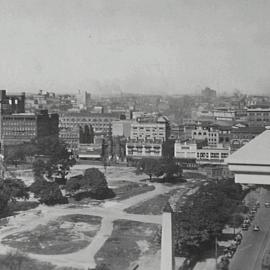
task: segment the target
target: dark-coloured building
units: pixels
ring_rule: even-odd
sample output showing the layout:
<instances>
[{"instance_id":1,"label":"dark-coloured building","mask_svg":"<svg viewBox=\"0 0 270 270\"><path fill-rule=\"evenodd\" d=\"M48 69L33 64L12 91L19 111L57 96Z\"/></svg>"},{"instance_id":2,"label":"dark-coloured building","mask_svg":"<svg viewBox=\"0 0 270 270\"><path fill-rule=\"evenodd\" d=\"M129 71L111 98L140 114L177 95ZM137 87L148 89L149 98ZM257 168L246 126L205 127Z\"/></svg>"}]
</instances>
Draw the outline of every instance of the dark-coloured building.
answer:
<instances>
[{"instance_id":1,"label":"dark-coloured building","mask_svg":"<svg viewBox=\"0 0 270 270\"><path fill-rule=\"evenodd\" d=\"M30 141L35 138L40 138L50 136L54 136L58 137L58 130L59 118L58 114L48 114L48 110L43 110L36 114L32 114L20 113L16 114L2 115L2 141L3 145L15 145Z\"/></svg>"},{"instance_id":2,"label":"dark-coloured building","mask_svg":"<svg viewBox=\"0 0 270 270\"><path fill-rule=\"evenodd\" d=\"M233 128L231 131L231 138L230 143L231 151L235 151L237 150L254 138L258 135L262 133L265 129L264 127L243 127L241 128Z\"/></svg>"},{"instance_id":3,"label":"dark-coloured building","mask_svg":"<svg viewBox=\"0 0 270 270\"><path fill-rule=\"evenodd\" d=\"M215 99L217 95L216 91L208 87L204 88L206 89L201 90L201 96L203 100L207 101Z\"/></svg>"},{"instance_id":4,"label":"dark-coloured building","mask_svg":"<svg viewBox=\"0 0 270 270\"><path fill-rule=\"evenodd\" d=\"M270 124L270 108L251 108L247 110L247 117L248 125L252 127L262 127L269 126Z\"/></svg>"},{"instance_id":5,"label":"dark-coloured building","mask_svg":"<svg viewBox=\"0 0 270 270\"><path fill-rule=\"evenodd\" d=\"M0 98L1 110L1 114L4 115L16 113L24 113L25 111L25 93L23 92L20 94L7 95L6 90L0 90Z\"/></svg>"}]
</instances>

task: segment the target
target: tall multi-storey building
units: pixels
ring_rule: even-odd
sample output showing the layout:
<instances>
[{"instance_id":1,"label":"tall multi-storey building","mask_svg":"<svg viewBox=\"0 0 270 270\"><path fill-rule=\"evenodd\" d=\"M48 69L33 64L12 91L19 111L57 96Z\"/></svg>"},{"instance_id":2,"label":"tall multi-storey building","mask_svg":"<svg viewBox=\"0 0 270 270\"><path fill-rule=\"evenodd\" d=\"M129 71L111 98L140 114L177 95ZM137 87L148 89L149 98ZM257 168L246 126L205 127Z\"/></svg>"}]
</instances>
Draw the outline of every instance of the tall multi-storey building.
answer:
<instances>
[{"instance_id":1,"label":"tall multi-storey building","mask_svg":"<svg viewBox=\"0 0 270 270\"><path fill-rule=\"evenodd\" d=\"M58 129L59 119L58 114L48 114L48 110L44 110L37 114L30 113L30 114L25 113L5 115L2 116L2 139L3 145L15 145L30 141L35 138L40 138L48 136L54 136L58 137Z\"/></svg>"},{"instance_id":2,"label":"tall multi-storey building","mask_svg":"<svg viewBox=\"0 0 270 270\"><path fill-rule=\"evenodd\" d=\"M255 126L264 127L270 125L270 108L253 108L247 110L247 119L249 126Z\"/></svg>"},{"instance_id":3,"label":"tall multi-storey building","mask_svg":"<svg viewBox=\"0 0 270 270\"><path fill-rule=\"evenodd\" d=\"M17 94L7 95L6 90L0 90L0 95L1 113L3 115L15 113L24 113L25 111L25 93Z\"/></svg>"},{"instance_id":4,"label":"tall multi-storey building","mask_svg":"<svg viewBox=\"0 0 270 270\"><path fill-rule=\"evenodd\" d=\"M131 127L132 121L130 120L122 120L118 121L113 121L112 124L112 136L118 136L128 138L131 136Z\"/></svg>"},{"instance_id":5,"label":"tall multi-storey building","mask_svg":"<svg viewBox=\"0 0 270 270\"><path fill-rule=\"evenodd\" d=\"M131 140L153 141L157 140L165 142L169 138L170 132L170 128L168 119L165 117L159 117L154 121L145 121L141 120L140 122L135 122L131 124L131 137L130 135Z\"/></svg>"},{"instance_id":6,"label":"tall multi-storey building","mask_svg":"<svg viewBox=\"0 0 270 270\"><path fill-rule=\"evenodd\" d=\"M217 95L215 90L211 89L208 87L204 88L206 89L201 90L201 95L203 98L204 99L207 101L212 100L216 98L216 94Z\"/></svg>"},{"instance_id":7,"label":"tall multi-storey building","mask_svg":"<svg viewBox=\"0 0 270 270\"><path fill-rule=\"evenodd\" d=\"M95 133L103 133L107 135L111 132L111 125L112 121L118 120L120 119L116 116L112 114L102 114L80 113L67 113L69 114L64 114L60 115L59 124L60 129L64 128L83 127L88 126L93 129Z\"/></svg>"},{"instance_id":8,"label":"tall multi-storey building","mask_svg":"<svg viewBox=\"0 0 270 270\"><path fill-rule=\"evenodd\" d=\"M68 148L74 151L75 152L77 152L79 146L80 140L80 136L79 127L74 127L72 128L63 128L59 130L59 138L65 142Z\"/></svg>"},{"instance_id":9,"label":"tall multi-storey building","mask_svg":"<svg viewBox=\"0 0 270 270\"><path fill-rule=\"evenodd\" d=\"M91 94L86 91L78 90L78 92L76 96L77 104L78 107L82 109L84 108L88 108L90 106L91 100Z\"/></svg>"}]
</instances>

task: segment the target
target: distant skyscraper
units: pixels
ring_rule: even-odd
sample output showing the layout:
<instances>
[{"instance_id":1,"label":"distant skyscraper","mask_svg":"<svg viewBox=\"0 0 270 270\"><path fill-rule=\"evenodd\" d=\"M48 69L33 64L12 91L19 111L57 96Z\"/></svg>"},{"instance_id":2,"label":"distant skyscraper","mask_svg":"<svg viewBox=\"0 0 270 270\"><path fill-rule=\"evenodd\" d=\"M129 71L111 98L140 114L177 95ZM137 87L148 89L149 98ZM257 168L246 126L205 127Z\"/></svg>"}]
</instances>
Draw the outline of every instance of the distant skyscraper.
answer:
<instances>
[{"instance_id":1,"label":"distant skyscraper","mask_svg":"<svg viewBox=\"0 0 270 270\"><path fill-rule=\"evenodd\" d=\"M217 95L215 90L212 89L208 87L204 88L206 89L201 90L201 94L202 98L206 101L210 101L216 98Z\"/></svg>"},{"instance_id":2,"label":"distant skyscraper","mask_svg":"<svg viewBox=\"0 0 270 270\"><path fill-rule=\"evenodd\" d=\"M91 99L91 94L86 91L78 90L77 97L77 104L79 107L86 108L90 107Z\"/></svg>"}]
</instances>

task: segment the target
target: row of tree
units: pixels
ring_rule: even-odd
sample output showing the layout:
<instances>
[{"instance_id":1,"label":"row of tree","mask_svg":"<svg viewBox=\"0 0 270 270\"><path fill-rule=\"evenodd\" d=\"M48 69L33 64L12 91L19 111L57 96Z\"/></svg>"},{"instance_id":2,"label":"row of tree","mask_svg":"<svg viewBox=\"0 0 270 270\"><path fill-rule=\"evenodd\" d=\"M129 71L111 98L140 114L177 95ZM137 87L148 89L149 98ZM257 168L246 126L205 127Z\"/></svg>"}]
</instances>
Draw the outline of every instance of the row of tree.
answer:
<instances>
[{"instance_id":1,"label":"row of tree","mask_svg":"<svg viewBox=\"0 0 270 270\"><path fill-rule=\"evenodd\" d=\"M210 247L213 247L215 238L221 235L223 228L229 221L233 212L234 212L242 202L242 200L245 194L240 184L235 184L233 180L223 180L218 182L212 182L205 186L202 186L194 195L190 197L185 206L181 208L181 212L175 214L176 233L175 237L176 241L176 251L181 255L189 257L200 256L204 250L209 250Z\"/></svg>"},{"instance_id":2,"label":"row of tree","mask_svg":"<svg viewBox=\"0 0 270 270\"><path fill-rule=\"evenodd\" d=\"M182 170L181 166L171 159L158 159L148 158L144 158L140 160L139 160L137 164L136 172L139 173L144 173L149 176L149 179L152 180L153 176L158 178L162 177L162 180L168 182L176 181L178 180L182 180Z\"/></svg>"}]
</instances>

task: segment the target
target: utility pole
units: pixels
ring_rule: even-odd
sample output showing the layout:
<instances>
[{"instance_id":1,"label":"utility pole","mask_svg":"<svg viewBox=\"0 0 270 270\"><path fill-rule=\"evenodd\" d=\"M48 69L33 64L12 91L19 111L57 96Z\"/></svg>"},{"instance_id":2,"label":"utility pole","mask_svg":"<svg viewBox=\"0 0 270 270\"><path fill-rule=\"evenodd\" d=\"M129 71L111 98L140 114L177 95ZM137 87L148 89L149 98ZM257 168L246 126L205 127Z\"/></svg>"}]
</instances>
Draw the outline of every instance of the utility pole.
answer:
<instances>
[{"instance_id":1,"label":"utility pole","mask_svg":"<svg viewBox=\"0 0 270 270\"><path fill-rule=\"evenodd\" d=\"M217 247L218 249L217 242L217 236L215 236L215 261L216 269L219 269L217 268L218 266L217 260L218 256Z\"/></svg>"}]
</instances>

